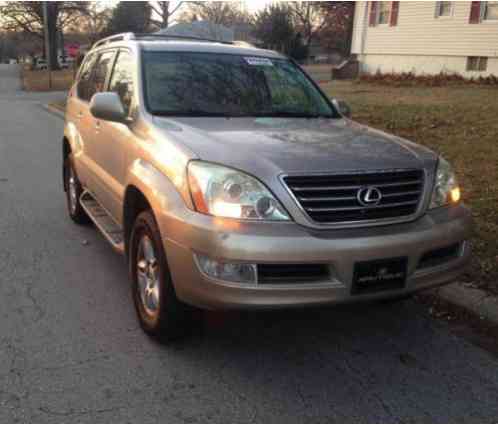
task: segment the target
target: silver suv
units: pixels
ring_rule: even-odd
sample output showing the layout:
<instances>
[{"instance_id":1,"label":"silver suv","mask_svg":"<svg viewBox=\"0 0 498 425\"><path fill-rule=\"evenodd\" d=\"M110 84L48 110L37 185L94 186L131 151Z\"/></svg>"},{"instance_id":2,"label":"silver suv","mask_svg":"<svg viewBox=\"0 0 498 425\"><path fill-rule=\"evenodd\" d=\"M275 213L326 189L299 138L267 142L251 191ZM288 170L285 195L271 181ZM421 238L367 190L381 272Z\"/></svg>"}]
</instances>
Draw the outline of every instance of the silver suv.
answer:
<instances>
[{"instance_id":1,"label":"silver suv","mask_svg":"<svg viewBox=\"0 0 498 425\"><path fill-rule=\"evenodd\" d=\"M460 189L448 162L426 148L352 121L344 104L329 99L296 63L276 52L220 42L167 36L122 34L99 41L86 56L68 97L63 144L64 181L70 217L77 223L93 222L115 249L127 257L134 301L142 328L151 335L173 338L192 328L195 309L258 309L311 306L406 296L414 292L451 282L463 271L470 258L471 215L460 201Z\"/></svg>"}]
</instances>

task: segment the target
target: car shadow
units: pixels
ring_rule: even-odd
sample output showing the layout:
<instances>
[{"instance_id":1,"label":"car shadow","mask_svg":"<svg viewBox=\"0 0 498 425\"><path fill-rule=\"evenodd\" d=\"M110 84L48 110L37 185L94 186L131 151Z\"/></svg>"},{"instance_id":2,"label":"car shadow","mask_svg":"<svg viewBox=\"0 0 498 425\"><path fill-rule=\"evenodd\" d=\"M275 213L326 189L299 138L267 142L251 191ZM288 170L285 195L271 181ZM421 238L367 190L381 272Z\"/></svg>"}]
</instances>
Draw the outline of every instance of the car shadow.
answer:
<instances>
[{"instance_id":1,"label":"car shadow","mask_svg":"<svg viewBox=\"0 0 498 425\"><path fill-rule=\"evenodd\" d=\"M437 416L436 412L445 404L449 388L454 396L466 398L464 387L458 389L458 382L471 373L473 368L458 353L465 345L432 320L422 305L410 300L392 304L376 303L294 311L219 314L214 317L205 316L201 333L165 348L165 365L169 365L174 351L182 363L194 365L200 376L208 375L224 390L229 389L237 394L243 406L258 410L258 406L271 403L278 408L271 415L265 410L266 419L282 421L293 420L340 422L398 422L402 421L431 422L466 414L465 403Z\"/></svg>"}]
</instances>

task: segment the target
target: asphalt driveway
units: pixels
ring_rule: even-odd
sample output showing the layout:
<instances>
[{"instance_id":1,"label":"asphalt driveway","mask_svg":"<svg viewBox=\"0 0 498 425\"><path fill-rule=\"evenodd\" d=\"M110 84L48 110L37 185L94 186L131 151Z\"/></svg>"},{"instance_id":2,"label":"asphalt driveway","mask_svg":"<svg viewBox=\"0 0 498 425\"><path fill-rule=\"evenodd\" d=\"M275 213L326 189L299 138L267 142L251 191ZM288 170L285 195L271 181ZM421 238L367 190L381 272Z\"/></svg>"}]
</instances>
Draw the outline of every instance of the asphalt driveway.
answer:
<instances>
[{"instance_id":1,"label":"asphalt driveway","mask_svg":"<svg viewBox=\"0 0 498 425\"><path fill-rule=\"evenodd\" d=\"M135 319L124 261L116 255L93 227L75 227L66 216L61 180L61 150L62 120L42 108L49 95L20 94L16 89L15 68L1 67L0 80L0 422L390 422L495 422L498 417L498 359L454 334L448 328L431 318L424 307L411 301L390 306L377 304L296 312L236 315L216 325L206 323L204 333L169 348L154 343L141 332Z\"/></svg>"}]
</instances>

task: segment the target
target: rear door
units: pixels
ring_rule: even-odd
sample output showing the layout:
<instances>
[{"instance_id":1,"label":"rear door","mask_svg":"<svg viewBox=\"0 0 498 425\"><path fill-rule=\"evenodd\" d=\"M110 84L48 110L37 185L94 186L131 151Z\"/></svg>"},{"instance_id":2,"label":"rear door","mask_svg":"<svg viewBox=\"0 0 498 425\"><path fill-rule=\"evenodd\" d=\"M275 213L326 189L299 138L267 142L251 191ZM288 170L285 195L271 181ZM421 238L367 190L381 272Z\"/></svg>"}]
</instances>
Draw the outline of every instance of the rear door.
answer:
<instances>
[{"instance_id":1,"label":"rear door","mask_svg":"<svg viewBox=\"0 0 498 425\"><path fill-rule=\"evenodd\" d=\"M97 56L94 54L88 54L81 66L75 87L71 90L67 100L66 117L67 124L70 132L76 145L73 152L75 169L79 179L85 188L91 185L91 171L89 153L90 139L93 135L94 120L89 109L89 102L91 97L92 77L94 72Z\"/></svg>"}]
</instances>

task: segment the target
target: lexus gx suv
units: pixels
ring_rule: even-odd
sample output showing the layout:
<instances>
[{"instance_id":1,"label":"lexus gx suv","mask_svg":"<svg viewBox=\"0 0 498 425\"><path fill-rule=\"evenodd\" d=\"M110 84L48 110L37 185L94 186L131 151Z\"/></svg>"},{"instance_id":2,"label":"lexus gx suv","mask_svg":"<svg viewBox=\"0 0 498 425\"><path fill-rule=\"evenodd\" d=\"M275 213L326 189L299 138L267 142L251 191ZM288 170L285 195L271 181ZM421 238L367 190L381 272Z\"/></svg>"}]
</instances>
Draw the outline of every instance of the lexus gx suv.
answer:
<instances>
[{"instance_id":1,"label":"lexus gx suv","mask_svg":"<svg viewBox=\"0 0 498 425\"><path fill-rule=\"evenodd\" d=\"M150 335L171 339L194 327L198 309L269 309L314 306L401 297L454 281L469 263L471 215L461 201L460 189L449 162L422 146L351 121L347 104L329 99L298 64L278 53L238 44L183 37L128 34L117 35L97 42L85 58L67 100L63 144L63 175L69 215L78 224L93 222L113 247L127 258L134 302L141 326Z\"/></svg>"}]
</instances>

